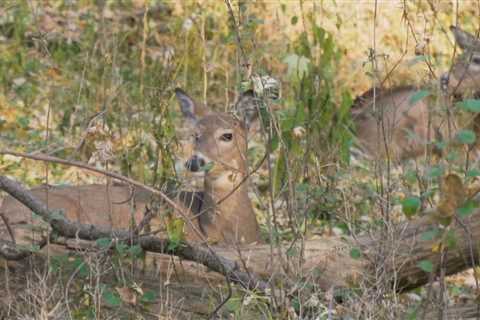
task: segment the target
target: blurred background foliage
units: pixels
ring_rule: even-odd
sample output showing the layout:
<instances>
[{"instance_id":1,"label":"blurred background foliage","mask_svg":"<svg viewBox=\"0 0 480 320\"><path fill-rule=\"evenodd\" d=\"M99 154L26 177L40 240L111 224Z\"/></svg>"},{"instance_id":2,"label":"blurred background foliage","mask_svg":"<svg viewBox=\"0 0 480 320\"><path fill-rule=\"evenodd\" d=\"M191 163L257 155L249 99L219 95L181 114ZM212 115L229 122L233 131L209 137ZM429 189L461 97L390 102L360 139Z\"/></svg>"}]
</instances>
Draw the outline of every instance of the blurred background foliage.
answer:
<instances>
[{"instance_id":1,"label":"blurred background foliage","mask_svg":"<svg viewBox=\"0 0 480 320\"><path fill-rule=\"evenodd\" d=\"M380 63L380 75L376 76L390 85L401 83L420 84L431 80L448 67L453 45L448 26L458 20L465 29L473 31L477 7L471 2L428 1L420 2L379 2L376 10L373 2L295 1L241 1L232 7L239 30L233 29L227 6L221 1L24 1L2 1L0 8L0 43L2 55L0 59L0 141L4 147L29 152L44 152L67 158L78 158L92 163L111 164L123 173L151 184L157 184L174 170L175 155L178 151L178 134L174 129L178 113L176 103L172 98L172 89L180 85L199 100L219 109L228 109L243 82L255 75L268 75L282 81L282 98L273 110L283 119L281 131L285 133L300 125L308 130L302 139L320 155L325 139L340 149L334 160L349 158L342 146L349 138L335 131L337 121L344 124L351 98L369 88L373 84L369 53L373 45L375 15L375 47ZM43 164L2 157L2 169L33 183L44 181ZM81 174L75 169L56 168L50 165L52 181L69 181L73 175ZM289 150L296 145L284 140Z\"/></svg>"}]
</instances>

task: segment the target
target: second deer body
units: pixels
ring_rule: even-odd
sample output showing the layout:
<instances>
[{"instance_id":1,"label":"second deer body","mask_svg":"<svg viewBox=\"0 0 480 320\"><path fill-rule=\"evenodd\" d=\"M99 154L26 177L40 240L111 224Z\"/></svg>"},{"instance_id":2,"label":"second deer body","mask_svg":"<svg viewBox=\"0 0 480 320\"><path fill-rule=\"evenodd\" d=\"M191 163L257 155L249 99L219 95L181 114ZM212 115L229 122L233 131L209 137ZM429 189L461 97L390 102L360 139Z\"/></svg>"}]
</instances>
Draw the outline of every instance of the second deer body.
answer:
<instances>
[{"instance_id":1,"label":"second deer body","mask_svg":"<svg viewBox=\"0 0 480 320\"><path fill-rule=\"evenodd\" d=\"M433 146L432 141L443 140L460 128L448 128L445 111L439 110L427 98L418 100L415 96L419 89L409 86L386 89L371 89L357 98L351 110L353 121L356 131L358 144L364 153L374 157L381 158L388 157L401 160L417 157L424 154ZM456 27L451 27L456 42L464 53L457 58L450 72L442 75L441 80L442 89L447 93L458 97L477 92L480 84L480 41L470 34ZM474 129L474 123L458 124L458 127Z\"/></svg>"}]
</instances>

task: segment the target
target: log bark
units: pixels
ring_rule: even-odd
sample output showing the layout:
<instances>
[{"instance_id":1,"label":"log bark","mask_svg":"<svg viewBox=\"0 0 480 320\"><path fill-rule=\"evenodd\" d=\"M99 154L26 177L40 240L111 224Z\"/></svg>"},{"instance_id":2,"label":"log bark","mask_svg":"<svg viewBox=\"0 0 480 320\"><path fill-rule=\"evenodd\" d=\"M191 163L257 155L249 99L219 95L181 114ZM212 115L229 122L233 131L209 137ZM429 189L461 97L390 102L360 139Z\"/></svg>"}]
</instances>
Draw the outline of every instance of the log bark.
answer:
<instances>
[{"instance_id":1,"label":"log bark","mask_svg":"<svg viewBox=\"0 0 480 320\"><path fill-rule=\"evenodd\" d=\"M478 319L480 316L480 304L469 303L465 304L462 304L447 306L443 312L439 311L439 309L435 307L428 308L425 314L424 320L450 319Z\"/></svg>"}]
</instances>

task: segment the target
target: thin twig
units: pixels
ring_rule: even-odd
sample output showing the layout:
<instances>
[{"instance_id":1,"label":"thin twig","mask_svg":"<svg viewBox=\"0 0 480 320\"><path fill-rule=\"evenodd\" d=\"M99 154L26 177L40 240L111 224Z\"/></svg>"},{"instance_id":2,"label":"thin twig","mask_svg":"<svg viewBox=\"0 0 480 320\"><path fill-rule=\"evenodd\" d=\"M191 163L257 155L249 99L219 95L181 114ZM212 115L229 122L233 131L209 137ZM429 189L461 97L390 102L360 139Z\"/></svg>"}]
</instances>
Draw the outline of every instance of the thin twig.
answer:
<instances>
[{"instance_id":1,"label":"thin twig","mask_svg":"<svg viewBox=\"0 0 480 320\"><path fill-rule=\"evenodd\" d=\"M8 218L6 217L4 213L0 213L0 217L5 225L10 236L11 240L15 245L16 243L16 242L13 230L12 230L10 225L9 222Z\"/></svg>"}]
</instances>

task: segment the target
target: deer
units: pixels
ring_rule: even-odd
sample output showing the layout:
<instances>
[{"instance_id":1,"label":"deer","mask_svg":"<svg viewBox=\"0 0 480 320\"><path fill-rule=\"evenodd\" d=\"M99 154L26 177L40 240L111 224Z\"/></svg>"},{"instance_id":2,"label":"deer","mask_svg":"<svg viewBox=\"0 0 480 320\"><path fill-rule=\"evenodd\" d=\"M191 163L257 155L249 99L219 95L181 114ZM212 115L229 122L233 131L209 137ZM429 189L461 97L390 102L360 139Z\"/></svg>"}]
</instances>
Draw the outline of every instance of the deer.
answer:
<instances>
[{"instance_id":1,"label":"deer","mask_svg":"<svg viewBox=\"0 0 480 320\"><path fill-rule=\"evenodd\" d=\"M375 158L388 158L401 161L416 158L430 151L438 155L442 154L440 149L434 147L432 140L442 140L448 135L446 121L439 112L436 112L434 103L428 98L418 99L414 96L420 89L413 86L400 86L391 88L372 88L360 95L354 100L351 110L352 121L356 131L356 142L363 154ZM472 35L455 26L450 27L456 43L464 52L456 59L449 72L443 74L440 78L440 86L443 92L454 96L458 99L471 93L477 93L480 81L480 41ZM474 130L480 132L476 125L476 118L472 123Z\"/></svg>"},{"instance_id":2,"label":"deer","mask_svg":"<svg viewBox=\"0 0 480 320\"><path fill-rule=\"evenodd\" d=\"M241 95L235 105L235 109L240 116L230 113L214 111L202 104L198 103L181 89L177 88L175 94L180 106L181 112L194 137L192 154L184 165L190 172L204 172L204 190L200 192L182 191L175 192L175 201L183 213L175 217L188 219L184 224L184 237L186 241L193 241L201 244L214 243L221 245L237 245L261 242L259 228L251 201L248 195L248 177L247 148L248 131L257 118L256 98L252 90ZM60 210L64 217L72 221L117 229L131 229L143 219L152 199L152 193L145 189L133 189L126 185L104 185L94 184L81 186L40 186L29 190L33 195L46 204L49 209L55 211ZM40 219L35 217L29 209L12 197L6 196L0 206L0 238L30 245L36 228L42 225Z\"/></svg>"}]
</instances>

